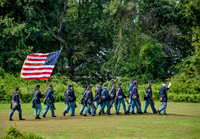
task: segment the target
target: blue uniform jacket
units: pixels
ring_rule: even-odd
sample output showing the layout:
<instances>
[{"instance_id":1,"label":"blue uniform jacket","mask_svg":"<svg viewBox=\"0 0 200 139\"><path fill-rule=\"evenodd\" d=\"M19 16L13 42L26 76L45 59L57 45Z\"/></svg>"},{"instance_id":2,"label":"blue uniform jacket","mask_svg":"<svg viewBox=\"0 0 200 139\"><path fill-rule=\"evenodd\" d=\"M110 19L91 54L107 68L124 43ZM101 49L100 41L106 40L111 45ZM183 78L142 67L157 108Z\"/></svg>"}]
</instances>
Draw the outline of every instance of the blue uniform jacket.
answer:
<instances>
[{"instance_id":1,"label":"blue uniform jacket","mask_svg":"<svg viewBox=\"0 0 200 139\"><path fill-rule=\"evenodd\" d=\"M169 88L167 86L167 88L163 86L160 88L159 95L164 95L164 97L162 101L160 102L167 102L168 98L167 97L167 92L166 92Z\"/></svg>"},{"instance_id":2,"label":"blue uniform jacket","mask_svg":"<svg viewBox=\"0 0 200 139\"><path fill-rule=\"evenodd\" d=\"M94 101L93 96L93 94L91 90L87 90L86 95L86 101L92 101L93 102Z\"/></svg>"},{"instance_id":3,"label":"blue uniform jacket","mask_svg":"<svg viewBox=\"0 0 200 139\"><path fill-rule=\"evenodd\" d=\"M150 98L152 97L152 93L150 89L150 85L148 85L146 89L146 93L150 94L148 96L148 98Z\"/></svg>"},{"instance_id":4,"label":"blue uniform jacket","mask_svg":"<svg viewBox=\"0 0 200 139\"><path fill-rule=\"evenodd\" d=\"M12 97L12 101L14 101L18 103L20 103L20 101L18 93L15 92Z\"/></svg>"},{"instance_id":5,"label":"blue uniform jacket","mask_svg":"<svg viewBox=\"0 0 200 139\"><path fill-rule=\"evenodd\" d=\"M86 92L89 90L85 89L82 93L84 99L86 96Z\"/></svg>"},{"instance_id":6,"label":"blue uniform jacket","mask_svg":"<svg viewBox=\"0 0 200 139\"><path fill-rule=\"evenodd\" d=\"M107 90L107 89L104 88L102 92L102 95L106 96L106 99L104 100L101 101L111 101L111 98Z\"/></svg>"},{"instance_id":7,"label":"blue uniform jacket","mask_svg":"<svg viewBox=\"0 0 200 139\"><path fill-rule=\"evenodd\" d=\"M53 91L50 89L49 88L46 92L46 98L48 98L52 101L53 104L55 101L53 94ZM48 104L49 100L47 99L46 103L47 102Z\"/></svg>"},{"instance_id":8,"label":"blue uniform jacket","mask_svg":"<svg viewBox=\"0 0 200 139\"><path fill-rule=\"evenodd\" d=\"M129 86L128 98L129 96L130 98L129 94L130 96L130 92L134 86L135 85L131 82Z\"/></svg>"},{"instance_id":9,"label":"blue uniform jacket","mask_svg":"<svg viewBox=\"0 0 200 139\"><path fill-rule=\"evenodd\" d=\"M66 95L65 100L65 102L69 102L69 96L73 98L74 100L75 101L76 101L76 97L73 90L66 90L65 92L65 97ZM69 92L67 93L66 94L67 91Z\"/></svg>"},{"instance_id":10,"label":"blue uniform jacket","mask_svg":"<svg viewBox=\"0 0 200 139\"><path fill-rule=\"evenodd\" d=\"M96 94L96 90L97 92L97 96L98 95L101 97L102 88L100 87L96 87L98 88L95 90L95 94ZM99 90L97 91L97 89Z\"/></svg>"},{"instance_id":11,"label":"blue uniform jacket","mask_svg":"<svg viewBox=\"0 0 200 139\"><path fill-rule=\"evenodd\" d=\"M116 91L114 86L112 86L110 90L110 95L113 94L114 94L114 99L116 96Z\"/></svg>"},{"instance_id":12,"label":"blue uniform jacket","mask_svg":"<svg viewBox=\"0 0 200 139\"><path fill-rule=\"evenodd\" d=\"M139 97L139 93L138 95L137 87L135 85L132 89L133 95L134 93L137 97L138 99Z\"/></svg>"},{"instance_id":13,"label":"blue uniform jacket","mask_svg":"<svg viewBox=\"0 0 200 139\"><path fill-rule=\"evenodd\" d=\"M18 109L20 109L20 103L19 105L20 101L18 93L15 92L12 97L12 101L14 101L18 103L19 104L17 108ZM12 108L12 103L11 105L11 110Z\"/></svg>"},{"instance_id":14,"label":"blue uniform jacket","mask_svg":"<svg viewBox=\"0 0 200 139\"><path fill-rule=\"evenodd\" d=\"M117 92L117 96L121 96L122 94L123 98L126 98L126 96L125 96L123 91L121 87L118 87Z\"/></svg>"},{"instance_id":15,"label":"blue uniform jacket","mask_svg":"<svg viewBox=\"0 0 200 139\"><path fill-rule=\"evenodd\" d=\"M35 102L37 104L41 103L40 100L41 97L42 99L43 95L44 94L41 94L40 90L36 97ZM35 95L38 90L35 90L33 94L33 99Z\"/></svg>"}]
</instances>

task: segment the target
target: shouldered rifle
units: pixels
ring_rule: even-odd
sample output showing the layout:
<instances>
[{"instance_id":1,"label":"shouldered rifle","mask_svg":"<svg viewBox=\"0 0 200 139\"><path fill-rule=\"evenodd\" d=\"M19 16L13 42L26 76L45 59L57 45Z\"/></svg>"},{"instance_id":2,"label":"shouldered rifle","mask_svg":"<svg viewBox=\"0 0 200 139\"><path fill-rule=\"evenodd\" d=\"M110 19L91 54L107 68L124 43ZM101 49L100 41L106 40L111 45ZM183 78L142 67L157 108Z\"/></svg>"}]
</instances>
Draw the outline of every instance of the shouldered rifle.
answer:
<instances>
[{"instance_id":1,"label":"shouldered rifle","mask_svg":"<svg viewBox=\"0 0 200 139\"><path fill-rule=\"evenodd\" d=\"M138 101L140 107L141 105L140 99L139 98Z\"/></svg>"},{"instance_id":2,"label":"shouldered rifle","mask_svg":"<svg viewBox=\"0 0 200 139\"><path fill-rule=\"evenodd\" d=\"M125 99L127 103L128 105L129 103L127 99L126 97Z\"/></svg>"},{"instance_id":3,"label":"shouldered rifle","mask_svg":"<svg viewBox=\"0 0 200 139\"><path fill-rule=\"evenodd\" d=\"M74 100L75 106L76 109L77 107L77 105L75 101ZM74 90L73 85L72 86L73 92ZM75 93L76 92L74 92L74 93Z\"/></svg>"},{"instance_id":4,"label":"shouldered rifle","mask_svg":"<svg viewBox=\"0 0 200 139\"><path fill-rule=\"evenodd\" d=\"M98 92L98 87L95 93L95 97L96 96Z\"/></svg>"},{"instance_id":5,"label":"shouldered rifle","mask_svg":"<svg viewBox=\"0 0 200 139\"><path fill-rule=\"evenodd\" d=\"M97 109L93 101L94 109L96 110Z\"/></svg>"}]
</instances>

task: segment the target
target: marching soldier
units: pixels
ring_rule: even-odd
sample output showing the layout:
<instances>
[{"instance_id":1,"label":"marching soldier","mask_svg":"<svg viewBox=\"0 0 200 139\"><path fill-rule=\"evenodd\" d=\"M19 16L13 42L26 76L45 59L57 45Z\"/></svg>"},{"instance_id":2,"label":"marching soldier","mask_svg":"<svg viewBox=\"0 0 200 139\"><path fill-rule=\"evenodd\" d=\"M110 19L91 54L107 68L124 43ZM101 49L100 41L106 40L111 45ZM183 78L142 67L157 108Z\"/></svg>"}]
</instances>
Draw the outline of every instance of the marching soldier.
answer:
<instances>
[{"instance_id":1,"label":"marching soldier","mask_svg":"<svg viewBox=\"0 0 200 139\"><path fill-rule=\"evenodd\" d=\"M102 108L101 96L102 88L102 83L99 83L99 86L96 88L95 93L95 98L96 104L95 102L96 109L97 109L100 104ZM101 114L106 114L103 110L103 113ZM96 110L95 111L94 113L96 114Z\"/></svg>"},{"instance_id":2,"label":"marching soldier","mask_svg":"<svg viewBox=\"0 0 200 139\"><path fill-rule=\"evenodd\" d=\"M134 113L135 115L134 110L135 105L139 114L143 114L141 110L141 107L139 105L139 96L137 86L138 88L138 83L136 80L134 83L134 87L132 88L132 92L133 92L132 96L131 96L133 101L132 102L132 108L131 112L133 115Z\"/></svg>"},{"instance_id":3,"label":"marching soldier","mask_svg":"<svg viewBox=\"0 0 200 139\"><path fill-rule=\"evenodd\" d=\"M41 106L40 98L44 97L43 96L43 92L41 95L41 92L38 90L40 90L40 86L38 85L37 84L36 89L33 94L33 100L34 102L32 103L35 103L35 119L41 119L39 116L42 109L42 104Z\"/></svg>"},{"instance_id":4,"label":"marching soldier","mask_svg":"<svg viewBox=\"0 0 200 139\"><path fill-rule=\"evenodd\" d=\"M72 91L72 87L70 84L68 87L68 90L65 91L65 96L66 108L63 114L65 117L65 114L69 112L70 109L71 112L71 116L75 116L75 107L76 97L73 90Z\"/></svg>"},{"instance_id":5,"label":"marching soldier","mask_svg":"<svg viewBox=\"0 0 200 139\"><path fill-rule=\"evenodd\" d=\"M151 106L153 113L157 113L153 103L152 88L151 88L153 84L153 81L149 81L149 85L147 86L146 91L145 97L146 101L144 111L144 113L147 113L147 111L146 111L149 105Z\"/></svg>"},{"instance_id":6,"label":"marching soldier","mask_svg":"<svg viewBox=\"0 0 200 139\"><path fill-rule=\"evenodd\" d=\"M54 107L53 109L55 101L53 93L53 86L51 85L49 85L49 88L46 92L46 107L44 111L43 116L45 118L47 113L50 108L52 116L52 117L56 117L54 113Z\"/></svg>"},{"instance_id":7,"label":"marching soldier","mask_svg":"<svg viewBox=\"0 0 200 139\"><path fill-rule=\"evenodd\" d=\"M19 94L19 89L17 88L15 88L15 92L12 97L12 101L11 108L12 109L10 115L9 121L13 121L12 116L14 113L16 109L19 113L19 120L26 120L22 118L22 110L20 104L21 99L20 101L19 96L18 92Z\"/></svg>"},{"instance_id":8,"label":"marching soldier","mask_svg":"<svg viewBox=\"0 0 200 139\"><path fill-rule=\"evenodd\" d=\"M125 96L121 87L122 87L122 84L120 83L119 82L116 96L116 98L118 102L117 111L117 115L119 115L119 113L121 102L123 106L123 108L125 113L123 114L128 115L129 115L126 111L126 107L124 99L125 98L127 97Z\"/></svg>"},{"instance_id":9,"label":"marching soldier","mask_svg":"<svg viewBox=\"0 0 200 139\"><path fill-rule=\"evenodd\" d=\"M167 100L168 100L167 93L166 91L170 88L171 84L170 82L168 86L166 89L166 85L167 85L165 81L164 80L162 87L161 87L159 92L160 98L161 103L162 101L162 105L161 108L156 112L159 112L159 113L160 115L161 113L160 114L161 111L163 111L163 115L168 115L166 114Z\"/></svg>"},{"instance_id":10,"label":"marching soldier","mask_svg":"<svg viewBox=\"0 0 200 139\"><path fill-rule=\"evenodd\" d=\"M94 114L95 108L94 110L94 105L93 94L91 90L92 88L91 84L90 86L89 84L88 89L86 93L86 96L85 103L87 103L87 107L84 113L84 116L87 116L88 111L89 113L90 107L92 109L92 113L90 114L93 116L97 116Z\"/></svg>"},{"instance_id":11,"label":"marching soldier","mask_svg":"<svg viewBox=\"0 0 200 139\"><path fill-rule=\"evenodd\" d=\"M116 89L115 91L116 82L114 80L112 83L113 85L110 90L110 94L111 100L112 105L115 103L115 109L117 114L117 106L118 104L114 102L116 101L114 100L116 96Z\"/></svg>"},{"instance_id":12,"label":"marching soldier","mask_svg":"<svg viewBox=\"0 0 200 139\"><path fill-rule=\"evenodd\" d=\"M87 107L87 104L85 104L86 95L88 90L89 90L88 85L85 85L85 89L82 93L83 97L82 98L82 106L80 112L80 114L81 116L85 108L86 105ZM88 113L91 114L90 109L89 109ZM88 89L87 90L87 88L88 88Z\"/></svg>"},{"instance_id":13,"label":"marching soldier","mask_svg":"<svg viewBox=\"0 0 200 139\"><path fill-rule=\"evenodd\" d=\"M104 88L101 95L102 102L102 106L99 112L99 115L102 115L100 114L104 112L105 105L106 106L107 104L107 114L110 115L112 114L110 114L111 104L111 99L107 90L108 86L108 84L106 84L105 83Z\"/></svg>"},{"instance_id":14,"label":"marching soldier","mask_svg":"<svg viewBox=\"0 0 200 139\"><path fill-rule=\"evenodd\" d=\"M134 86L135 79L133 78L131 81L131 82L129 86L129 93L128 91L129 103L127 109L127 113L130 113L130 109L132 104L132 97L131 99L132 93L132 89Z\"/></svg>"}]
</instances>

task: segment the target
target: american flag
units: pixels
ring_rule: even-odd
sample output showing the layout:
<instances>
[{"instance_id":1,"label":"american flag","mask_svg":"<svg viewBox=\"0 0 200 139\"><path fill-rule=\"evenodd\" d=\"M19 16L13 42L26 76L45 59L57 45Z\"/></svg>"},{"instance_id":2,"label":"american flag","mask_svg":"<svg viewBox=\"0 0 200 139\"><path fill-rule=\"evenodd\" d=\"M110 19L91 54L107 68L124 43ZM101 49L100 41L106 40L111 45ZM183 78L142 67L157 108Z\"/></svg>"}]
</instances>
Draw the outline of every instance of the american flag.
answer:
<instances>
[{"instance_id":1,"label":"american flag","mask_svg":"<svg viewBox=\"0 0 200 139\"><path fill-rule=\"evenodd\" d=\"M27 80L39 79L40 80L45 79L49 79L52 72L56 63L58 58L61 51L55 51L57 52L45 53L36 53L28 55L23 65L21 72L21 78Z\"/></svg>"}]
</instances>

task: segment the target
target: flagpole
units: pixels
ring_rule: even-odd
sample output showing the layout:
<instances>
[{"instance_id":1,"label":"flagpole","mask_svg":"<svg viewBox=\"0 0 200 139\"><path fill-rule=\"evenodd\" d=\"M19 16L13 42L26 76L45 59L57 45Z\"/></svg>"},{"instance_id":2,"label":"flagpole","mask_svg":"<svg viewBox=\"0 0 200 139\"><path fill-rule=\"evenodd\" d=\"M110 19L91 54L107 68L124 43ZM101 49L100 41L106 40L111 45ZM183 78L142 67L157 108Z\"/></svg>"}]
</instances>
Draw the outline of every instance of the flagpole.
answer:
<instances>
[{"instance_id":1,"label":"flagpole","mask_svg":"<svg viewBox=\"0 0 200 139\"><path fill-rule=\"evenodd\" d=\"M42 94L43 94L47 84L49 79L46 81L45 87L43 89Z\"/></svg>"},{"instance_id":2,"label":"flagpole","mask_svg":"<svg viewBox=\"0 0 200 139\"><path fill-rule=\"evenodd\" d=\"M60 52L61 52L63 47L61 47Z\"/></svg>"}]
</instances>

